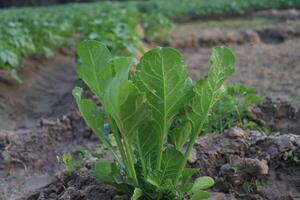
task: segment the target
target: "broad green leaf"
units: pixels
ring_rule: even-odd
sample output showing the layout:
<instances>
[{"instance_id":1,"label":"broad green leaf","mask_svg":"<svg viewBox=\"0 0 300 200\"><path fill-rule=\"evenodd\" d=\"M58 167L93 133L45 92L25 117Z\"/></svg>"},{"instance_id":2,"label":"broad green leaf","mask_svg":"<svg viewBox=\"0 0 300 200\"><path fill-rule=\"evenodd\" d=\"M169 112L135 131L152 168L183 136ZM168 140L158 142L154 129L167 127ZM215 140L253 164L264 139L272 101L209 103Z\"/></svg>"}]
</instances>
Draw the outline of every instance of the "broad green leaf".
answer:
<instances>
[{"instance_id":1,"label":"broad green leaf","mask_svg":"<svg viewBox=\"0 0 300 200\"><path fill-rule=\"evenodd\" d=\"M129 194L131 190L133 193L133 189L131 185L131 184L123 180L121 176L121 173L116 165L116 164L110 162L108 161L102 160L97 162L96 162L92 168L92 173L94 177L97 181L109 184L125 192L129 192Z\"/></svg>"},{"instance_id":2,"label":"broad green leaf","mask_svg":"<svg viewBox=\"0 0 300 200\"><path fill-rule=\"evenodd\" d=\"M157 187L158 189L161 185L161 175L158 171L154 171L152 172L151 172L148 174L146 179L148 183L149 183Z\"/></svg>"},{"instance_id":3,"label":"broad green leaf","mask_svg":"<svg viewBox=\"0 0 300 200\"><path fill-rule=\"evenodd\" d=\"M199 169L191 168L185 168L182 173L182 184L185 184L193 175L199 171Z\"/></svg>"},{"instance_id":4,"label":"broad green leaf","mask_svg":"<svg viewBox=\"0 0 300 200\"><path fill-rule=\"evenodd\" d=\"M148 169L153 169L154 167L155 161L157 157L158 136L158 134L156 130L150 125L152 125L149 120L146 120L144 124L140 127L138 131L136 143L137 149L139 153L140 158L144 174L144 176L147 176L147 173Z\"/></svg>"},{"instance_id":5,"label":"broad green leaf","mask_svg":"<svg viewBox=\"0 0 300 200\"><path fill-rule=\"evenodd\" d=\"M167 148L163 153L162 160L162 164L161 173L162 173L160 178L162 183L168 180L171 180L175 185L174 181L175 181L178 170L182 162L183 158L183 157L182 153L174 148Z\"/></svg>"},{"instance_id":6,"label":"broad green leaf","mask_svg":"<svg viewBox=\"0 0 300 200\"><path fill-rule=\"evenodd\" d=\"M157 124L160 130L164 130L164 134L166 134L172 120L189 96L187 94L189 91L191 84L190 80L188 77L185 65L179 53L175 50L171 48L156 48L144 54L137 67L137 84L140 90L146 93L147 99L153 111L153 119Z\"/></svg>"},{"instance_id":7,"label":"broad green leaf","mask_svg":"<svg viewBox=\"0 0 300 200\"><path fill-rule=\"evenodd\" d=\"M161 164L162 148L165 137L169 130L172 120L182 107L184 103L188 100L191 86L191 82L188 77L185 65L179 53L175 50L171 48L156 48L144 54L137 67L136 79L136 83L139 89L146 94L148 104L150 105L152 112L153 128L156 128L159 135L158 155L157 164L157 169L160 169Z\"/></svg>"},{"instance_id":8,"label":"broad green leaf","mask_svg":"<svg viewBox=\"0 0 300 200\"><path fill-rule=\"evenodd\" d=\"M109 141L109 139L105 137L104 130L104 114L98 110L97 106L91 101L86 99L82 99L82 94L83 90L79 87L75 87L72 92L81 113L85 121L89 128L91 128L93 131L99 138L103 143L112 153L117 161L120 162L118 157L113 147Z\"/></svg>"},{"instance_id":9,"label":"broad green leaf","mask_svg":"<svg viewBox=\"0 0 300 200\"><path fill-rule=\"evenodd\" d=\"M190 191L192 189L193 185L192 183L186 183L182 185L179 187L179 192L182 193L186 193Z\"/></svg>"},{"instance_id":10,"label":"broad green leaf","mask_svg":"<svg viewBox=\"0 0 300 200\"><path fill-rule=\"evenodd\" d=\"M206 199L210 197L210 193L205 191L200 191L202 190L198 191L195 193L191 195L191 200L201 200Z\"/></svg>"},{"instance_id":11,"label":"broad green leaf","mask_svg":"<svg viewBox=\"0 0 300 200\"><path fill-rule=\"evenodd\" d=\"M205 190L211 187L215 184L214 180L210 177L206 176L201 177L197 178L193 185L193 187L191 191L193 192L191 193L197 193L197 191L201 190Z\"/></svg>"},{"instance_id":12,"label":"broad green leaf","mask_svg":"<svg viewBox=\"0 0 300 200\"><path fill-rule=\"evenodd\" d=\"M112 56L108 49L100 43L92 40L88 40L81 43L80 44L77 51L79 58L83 61L82 66L78 65L77 72L79 76L89 87L97 97L101 100L103 97L105 87L107 79L106 74L110 74L109 69L108 63ZM111 75L109 75L110 79Z\"/></svg>"},{"instance_id":13,"label":"broad green leaf","mask_svg":"<svg viewBox=\"0 0 300 200\"><path fill-rule=\"evenodd\" d=\"M132 83L127 80L123 79L121 75L118 75L112 79L106 90L103 102L104 107L106 111L112 116L116 123L123 137L127 139L131 143L135 138L138 128L141 124L147 117L147 109L145 109L145 99L143 95L139 93L137 89Z\"/></svg>"},{"instance_id":14,"label":"broad green leaf","mask_svg":"<svg viewBox=\"0 0 300 200\"><path fill-rule=\"evenodd\" d=\"M139 188L135 188L134 192L131 198L131 200L138 200L143 194L142 190Z\"/></svg>"},{"instance_id":15,"label":"broad green leaf","mask_svg":"<svg viewBox=\"0 0 300 200\"><path fill-rule=\"evenodd\" d=\"M187 113L187 118L191 121L193 128L193 135L200 133L214 105L222 96L225 91L224 83L227 78L234 72L234 68L235 58L231 50L227 48L222 46L214 47L211 58L211 67L209 71L207 76L203 79L197 82L193 90L194 92L194 96L190 104L190 107Z\"/></svg>"},{"instance_id":16,"label":"broad green leaf","mask_svg":"<svg viewBox=\"0 0 300 200\"><path fill-rule=\"evenodd\" d=\"M182 126L174 128L170 134L170 137L172 142L175 146L178 151L181 151L184 144L189 136L191 132L192 128L191 124L188 122L187 122L182 125Z\"/></svg>"}]
</instances>

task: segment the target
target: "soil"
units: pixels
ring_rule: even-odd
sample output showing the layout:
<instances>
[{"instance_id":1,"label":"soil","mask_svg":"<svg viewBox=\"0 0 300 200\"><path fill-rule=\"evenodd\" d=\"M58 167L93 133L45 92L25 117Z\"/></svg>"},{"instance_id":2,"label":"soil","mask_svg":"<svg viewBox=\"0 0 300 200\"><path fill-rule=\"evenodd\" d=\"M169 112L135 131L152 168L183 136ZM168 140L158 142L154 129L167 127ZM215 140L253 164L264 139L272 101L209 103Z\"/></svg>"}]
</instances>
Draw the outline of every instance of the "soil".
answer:
<instances>
[{"instance_id":1,"label":"soil","mask_svg":"<svg viewBox=\"0 0 300 200\"><path fill-rule=\"evenodd\" d=\"M293 130L286 131L280 126L276 127L278 133L268 136L264 136L260 132L253 130L244 130L238 127L232 128L224 133L212 136L212 135L203 136L197 142L189 161L190 167L200 168L200 172L194 177L208 175L214 178L216 182L215 186L211 189L211 200L297 200L300 196L299 183L300 185L300 162L298 159L300 155L300 127L298 122L298 127ZM91 165L96 159L87 160L85 167L73 174L62 173L57 176L54 182L22 199L27 200L58 199L62 200L69 199L98 199L129 200L128 196L122 194L110 187L96 183L90 175L88 171ZM252 113L252 117L255 116L265 122L265 126L273 126L274 119L280 124L292 119L300 121L300 113L295 113L295 110L287 109L292 107L287 102L267 100L265 103L255 108L255 112ZM293 152L293 157L284 156L289 152ZM274 108L278 108L276 113L274 116ZM248 187L244 188L246 183ZM280 113L285 113L285 115L279 114Z\"/></svg>"},{"instance_id":2,"label":"soil","mask_svg":"<svg viewBox=\"0 0 300 200\"><path fill-rule=\"evenodd\" d=\"M300 69L299 54L300 42L299 38L300 34L300 24L300 10L289 10L287 11L270 11L261 12L248 18L238 18L232 19L193 22L176 26L173 32L173 41L172 46L181 49L187 64L190 69L190 74L195 81L202 78L208 69L211 52L211 48L216 45L224 44L230 47L236 55L236 74L232 77L231 82L235 81L250 86L256 87L260 95L266 97L291 99L299 101L300 93ZM272 17L267 18L268 12Z\"/></svg>"},{"instance_id":3,"label":"soil","mask_svg":"<svg viewBox=\"0 0 300 200\"><path fill-rule=\"evenodd\" d=\"M201 78L208 69L211 46L218 44L226 44L232 48L237 57L236 74L230 81L236 81L248 85L255 86L263 97L268 97L263 104L252 108L249 118L270 130L272 135L266 136L255 130L245 130L235 127L219 135L208 135L199 139L188 164L201 169L197 176L210 175L217 181L211 192L212 196L210 200L300 200L300 164L298 160L300 156L300 104L296 97L300 96L300 63L299 59L300 11L294 9L286 11L262 11L245 18L205 21L178 25L175 29L172 44L182 52L189 68L190 74L194 80ZM58 160L65 153L70 151L75 158L81 149L96 149L100 143L83 122L71 96L71 90L76 82L74 57L58 53L53 60L37 59L27 59L21 75L24 82L21 86L7 80L0 82L0 200L69 200L83 199L124 200L129 198L109 186L97 183L89 174L90 167L99 157L110 159L110 156L105 154L82 161L81 168L74 173L65 172L62 165Z\"/></svg>"},{"instance_id":4,"label":"soil","mask_svg":"<svg viewBox=\"0 0 300 200\"><path fill-rule=\"evenodd\" d=\"M75 59L72 57L63 55L60 53L56 53L55 57L51 60L30 58L25 60L23 64L24 66L22 71L20 72L23 83L19 85L11 80L0 82L0 125L1 129L11 130L22 127L34 127L41 117L55 117L60 116L70 110L72 100L71 91L76 81L75 68Z\"/></svg>"}]
</instances>

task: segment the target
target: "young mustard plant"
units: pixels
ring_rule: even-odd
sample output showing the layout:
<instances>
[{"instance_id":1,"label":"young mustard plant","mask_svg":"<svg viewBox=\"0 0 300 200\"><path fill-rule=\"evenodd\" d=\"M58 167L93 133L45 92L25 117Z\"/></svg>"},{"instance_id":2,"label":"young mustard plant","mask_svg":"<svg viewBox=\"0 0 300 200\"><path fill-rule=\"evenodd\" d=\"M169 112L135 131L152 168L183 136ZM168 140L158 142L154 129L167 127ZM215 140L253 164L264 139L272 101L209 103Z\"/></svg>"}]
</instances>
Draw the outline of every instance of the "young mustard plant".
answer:
<instances>
[{"instance_id":1,"label":"young mustard plant","mask_svg":"<svg viewBox=\"0 0 300 200\"><path fill-rule=\"evenodd\" d=\"M186 167L186 164L198 136L202 134L208 118L213 107L222 96L225 90L225 81L234 71L235 58L231 50L223 46L213 47L211 59L211 67L207 75L201 80L193 84L188 75L185 64L179 52L171 48L155 48L144 54L136 66L133 59L122 57L113 57L107 48L97 41L84 41L79 45L78 54L83 63L77 69L78 75L98 98L103 107L103 111L98 110L97 105L90 100L82 98L83 88L74 87L73 93L80 111L88 126L95 132L102 142L113 155L115 162L111 162L104 160L97 162L93 168L93 173L97 180L111 185L131 195L132 200L174 200L188 197L192 200L200 200L209 197L209 193L205 191L215 183L211 177L199 177L193 184L188 181L198 170ZM114 148L109 139L109 133L114 136L117 148ZM110 131L103 126L105 121L109 122Z\"/></svg>"}]
</instances>

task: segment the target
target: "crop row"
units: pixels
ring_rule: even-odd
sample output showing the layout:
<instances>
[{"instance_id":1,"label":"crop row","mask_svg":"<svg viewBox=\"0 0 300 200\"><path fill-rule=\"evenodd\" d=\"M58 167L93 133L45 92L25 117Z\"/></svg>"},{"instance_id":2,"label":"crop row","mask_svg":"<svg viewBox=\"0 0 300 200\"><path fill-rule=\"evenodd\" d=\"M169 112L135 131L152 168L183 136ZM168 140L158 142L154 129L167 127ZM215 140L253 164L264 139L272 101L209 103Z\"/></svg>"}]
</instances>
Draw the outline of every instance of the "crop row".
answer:
<instances>
[{"instance_id":1,"label":"crop row","mask_svg":"<svg viewBox=\"0 0 300 200\"><path fill-rule=\"evenodd\" d=\"M110 2L104 2L89 4L71 4L64 6L12 9L0 10L0 68L7 68L11 70L13 77L17 76L17 71L21 68L23 58L31 56L39 56L43 55L48 58L54 55L53 49L76 44L79 41L90 39L98 40L109 48L113 55L133 55L138 51L142 51L136 28L138 24L142 24L147 40L155 40L164 41L168 40L171 23L170 19L195 18L200 17L241 14L255 10L271 8L277 8L300 7L300 0L294 0L219 0L213 1L191 0L187 2L186 0L154 0L150 1L114 3Z\"/></svg>"}]
</instances>

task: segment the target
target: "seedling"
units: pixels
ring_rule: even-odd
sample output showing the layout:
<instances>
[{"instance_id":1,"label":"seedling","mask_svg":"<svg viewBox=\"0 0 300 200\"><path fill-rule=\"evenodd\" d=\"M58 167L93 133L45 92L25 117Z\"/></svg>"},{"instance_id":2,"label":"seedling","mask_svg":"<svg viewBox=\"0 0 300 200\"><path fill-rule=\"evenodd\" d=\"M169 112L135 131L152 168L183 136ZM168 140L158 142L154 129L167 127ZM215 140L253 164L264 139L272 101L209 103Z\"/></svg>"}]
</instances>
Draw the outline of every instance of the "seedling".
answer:
<instances>
[{"instance_id":1,"label":"seedling","mask_svg":"<svg viewBox=\"0 0 300 200\"><path fill-rule=\"evenodd\" d=\"M286 151L283 155L283 159L286 161L292 161L296 163L299 163L299 159L295 153L295 151L293 150L290 150Z\"/></svg>"},{"instance_id":2,"label":"seedling","mask_svg":"<svg viewBox=\"0 0 300 200\"><path fill-rule=\"evenodd\" d=\"M235 59L231 50L223 46L213 47L211 59L211 67L207 75L201 80L193 84L187 73L186 67L179 52L171 48L155 48L144 54L135 68L133 59L124 57L114 58L106 47L96 41L86 41L79 44L78 53L82 63L77 70L79 76L96 96L103 106L104 113L99 110L93 101L82 98L83 88L74 87L73 93L80 111L88 126L95 132L102 142L113 155L116 162L111 162L103 160L97 162L93 168L93 173L97 180L111 185L131 195L133 200L171 200L182 199L187 196L194 200L200 200L208 197L210 193L203 191L214 185L213 179L209 177L199 177L193 184L188 181L198 170L186 167L186 163L192 151L194 143L203 130L213 107L223 95L225 91L224 81L234 72ZM109 140L108 134L114 135L117 146L117 152ZM105 121L109 122L112 133L108 133L104 126Z\"/></svg>"}]
</instances>

